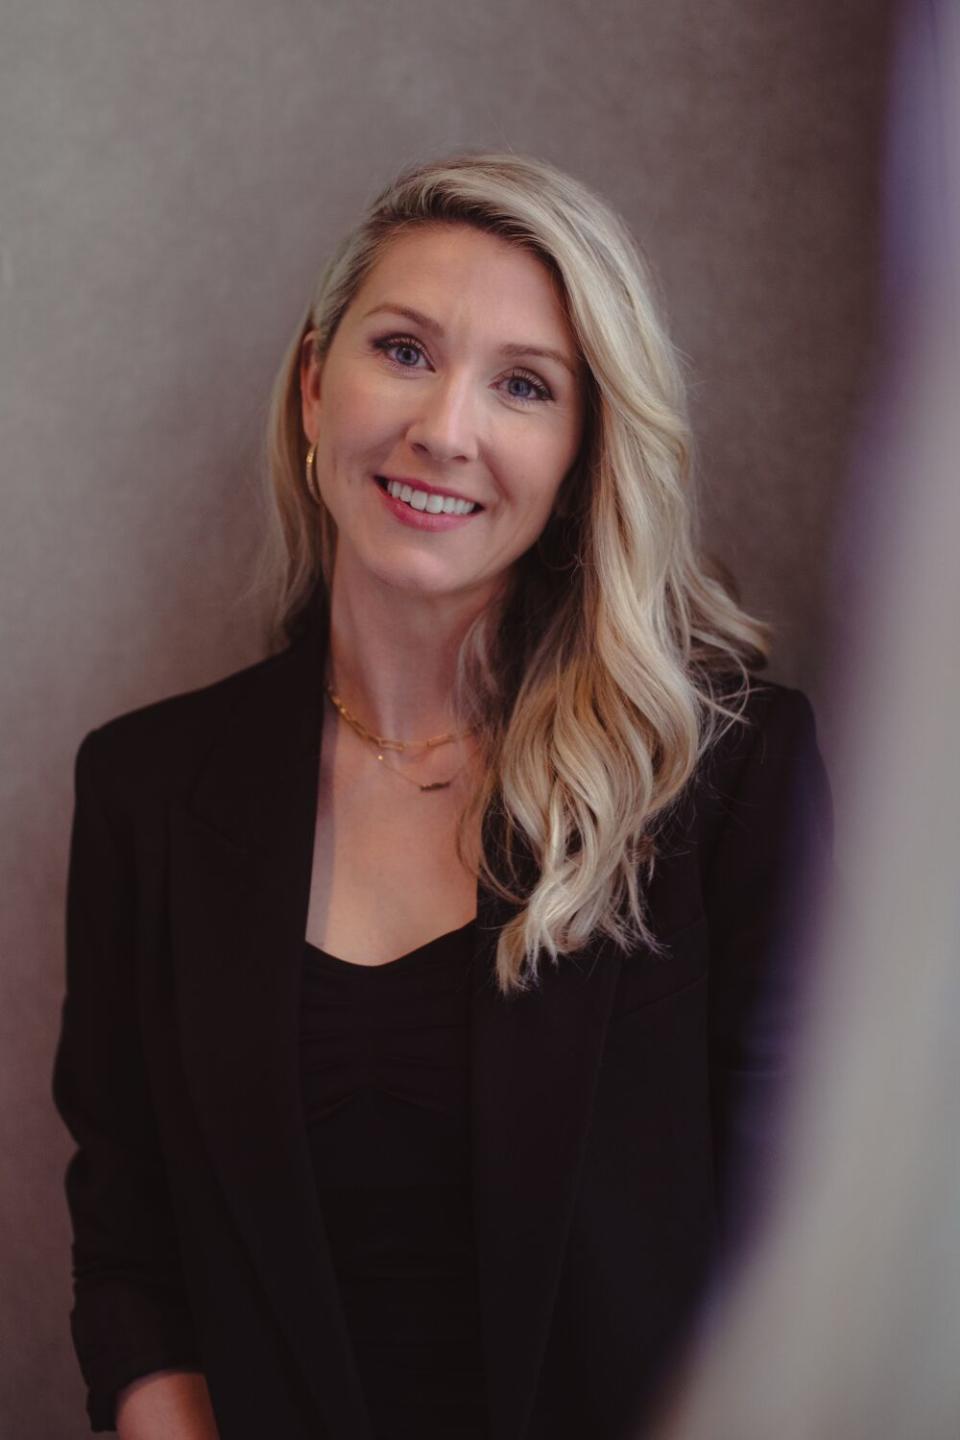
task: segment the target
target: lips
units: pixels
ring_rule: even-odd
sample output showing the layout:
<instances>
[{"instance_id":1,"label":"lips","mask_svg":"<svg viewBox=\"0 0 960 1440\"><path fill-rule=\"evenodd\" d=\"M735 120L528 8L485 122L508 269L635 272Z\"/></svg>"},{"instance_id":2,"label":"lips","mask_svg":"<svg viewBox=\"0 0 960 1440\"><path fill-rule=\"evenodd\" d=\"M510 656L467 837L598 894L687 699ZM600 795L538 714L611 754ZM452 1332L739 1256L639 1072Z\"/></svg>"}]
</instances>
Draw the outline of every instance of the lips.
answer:
<instances>
[{"instance_id":1,"label":"lips","mask_svg":"<svg viewBox=\"0 0 960 1440\"><path fill-rule=\"evenodd\" d=\"M474 507L472 502L450 498L441 502L440 498L445 492L435 490L429 496L422 489L419 494L419 505L411 504L415 492L408 482L403 482L402 489L406 491L410 499L406 501L401 496L390 492L401 492L401 482L395 481L387 482L385 477L374 477L381 499L380 503L384 505L398 523L420 533L440 533L461 528L475 522L479 513L479 507Z\"/></svg>"}]
</instances>

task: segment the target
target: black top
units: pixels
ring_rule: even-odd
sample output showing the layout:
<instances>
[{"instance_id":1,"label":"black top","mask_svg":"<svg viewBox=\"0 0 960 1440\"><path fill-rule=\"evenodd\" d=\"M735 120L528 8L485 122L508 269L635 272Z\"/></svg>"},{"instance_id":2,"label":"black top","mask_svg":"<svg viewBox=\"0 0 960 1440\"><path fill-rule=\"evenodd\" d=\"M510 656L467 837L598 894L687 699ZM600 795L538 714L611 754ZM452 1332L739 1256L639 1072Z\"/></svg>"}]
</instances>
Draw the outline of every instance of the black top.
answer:
<instances>
[{"instance_id":1,"label":"black top","mask_svg":"<svg viewBox=\"0 0 960 1440\"><path fill-rule=\"evenodd\" d=\"M306 942L301 1014L301 1070L306 1119L318 1193L337 1274L343 1310L377 1440L405 1437L481 1440L486 1434L470 1183L467 1029L475 920L383 965L367 966L341 960Z\"/></svg>"}]
</instances>

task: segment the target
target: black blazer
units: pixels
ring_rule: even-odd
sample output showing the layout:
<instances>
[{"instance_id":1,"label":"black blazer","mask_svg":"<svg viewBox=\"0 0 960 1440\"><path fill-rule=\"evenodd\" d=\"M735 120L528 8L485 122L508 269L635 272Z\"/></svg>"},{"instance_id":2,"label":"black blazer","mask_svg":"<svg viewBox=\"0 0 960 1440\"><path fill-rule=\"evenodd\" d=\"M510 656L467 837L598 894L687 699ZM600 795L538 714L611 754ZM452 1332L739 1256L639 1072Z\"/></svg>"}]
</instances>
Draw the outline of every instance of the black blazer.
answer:
<instances>
[{"instance_id":1,"label":"black blazer","mask_svg":"<svg viewBox=\"0 0 960 1440\"><path fill-rule=\"evenodd\" d=\"M94 1430L113 1429L115 1390L152 1369L193 1366L206 1374L222 1440L371 1440L338 1298L301 1117L296 1032L316 804L325 635L314 622L286 651L212 684L117 717L85 736L77 755L67 908L67 984L54 1077L55 1101L78 1146L65 1179L74 1232L75 1303L70 1320ZM625 1435L665 1372L711 1271L728 1220L736 1228L778 1132L771 1099L795 1035L805 914L832 848L832 806L810 705L800 691L765 682L749 700L750 726L723 737L679 806L650 891L651 914L670 954L621 953L604 941L543 970L541 990L505 1001L490 971L497 932L512 912L483 886L478 889L477 981L471 1011L473 1187L491 1440L604 1440Z\"/></svg>"}]
</instances>

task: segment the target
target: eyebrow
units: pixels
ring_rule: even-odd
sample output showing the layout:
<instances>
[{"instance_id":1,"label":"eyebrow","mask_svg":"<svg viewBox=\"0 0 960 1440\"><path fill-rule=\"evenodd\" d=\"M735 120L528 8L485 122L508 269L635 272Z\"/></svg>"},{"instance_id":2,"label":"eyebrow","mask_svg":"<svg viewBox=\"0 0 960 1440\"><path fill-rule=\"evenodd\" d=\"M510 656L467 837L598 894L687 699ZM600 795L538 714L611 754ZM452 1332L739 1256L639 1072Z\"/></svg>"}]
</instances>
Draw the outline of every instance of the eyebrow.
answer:
<instances>
[{"instance_id":1,"label":"eyebrow","mask_svg":"<svg viewBox=\"0 0 960 1440\"><path fill-rule=\"evenodd\" d=\"M511 342L499 347L499 353L508 358L530 355L552 360L558 363L570 372L574 379L579 378L576 364L564 353L551 347L534 344ZM428 331L442 337L444 333L443 328L438 322L425 314L409 306L387 302L383 302L365 313L364 320L380 312L386 311L403 316Z\"/></svg>"}]
</instances>

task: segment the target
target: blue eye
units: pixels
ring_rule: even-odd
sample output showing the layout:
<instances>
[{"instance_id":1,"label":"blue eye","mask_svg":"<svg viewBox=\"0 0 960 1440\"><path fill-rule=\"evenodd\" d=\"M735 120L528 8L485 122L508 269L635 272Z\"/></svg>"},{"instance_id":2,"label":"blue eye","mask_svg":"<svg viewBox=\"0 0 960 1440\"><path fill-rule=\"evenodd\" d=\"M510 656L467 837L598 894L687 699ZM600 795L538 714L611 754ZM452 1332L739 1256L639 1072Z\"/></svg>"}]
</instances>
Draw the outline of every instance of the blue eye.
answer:
<instances>
[{"instance_id":1,"label":"blue eye","mask_svg":"<svg viewBox=\"0 0 960 1440\"><path fill-rule=\"evenodd\" d=\"M394 350L413 352L418 356L423 354L422 349L417 341L409 337L391 337L386 339L375 341L375 347L385 353ZM414 364L408 364L401 360L393 360L403 368L414 368Z\"/></svg>"},{"instance_id":2,"label":"blue eye","mask_svg":"<svg viewBox=\"0 0 960 1440\"><path fill-rule=\"evenodd\" d=\"M533 376L520 371L514 371L507 378L508 382L519 382L532 388L534 394L520 395L513 393L512 398L527 403L534 401L545 401L551 398L550 394L545 385Z\"/></svg>"},{"instance_id":3,"label":"blue eye","mask_svg":"<svg viewBox=\"0 0 960 1440\"><path fill-rule=\"evenodd\" d=\"M412 370L416 368L402 360L394 360L390 353L391 350L415 350L418 357L423 355L423 348L419 341L411 336L387 336L380 340L374 340L373 346L375 350L381 350L393 364L399 364L401 370Z\"/></svg>"},{"instance_id":4,"label":"blue eye","mask_svg":"<svg viewBox=\"0 0 960 1440\"><path fill-rule=\"evenodd\" d=\"M378 339L373 342L374 348L384 354L388 360L399 368L412 369L416 368L418 359L424 356L425 352L420 342L410 335L394 335ZM532 393L518 394L514 391L508 392L510 400L522 404L534 404L550 401L553 397L547 386L535 375L520 369L516 369L504 378L508 385L518 382L529 387ZM394 356L390 351L411 353L414 358L412 363Z\"/></svg>"}]
</instances>

